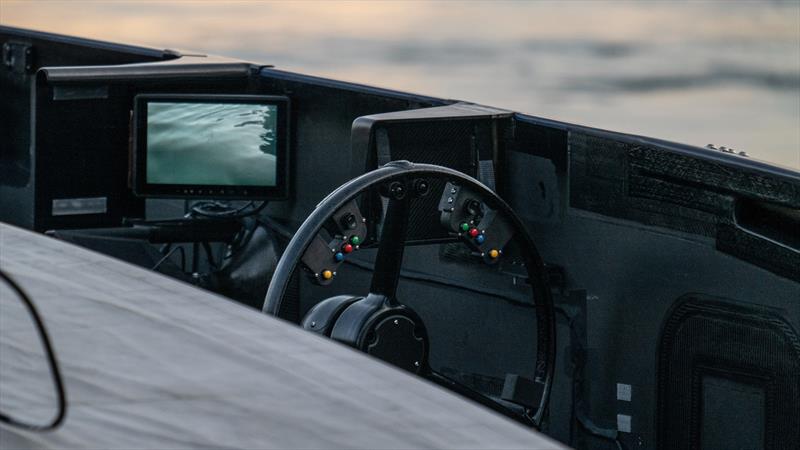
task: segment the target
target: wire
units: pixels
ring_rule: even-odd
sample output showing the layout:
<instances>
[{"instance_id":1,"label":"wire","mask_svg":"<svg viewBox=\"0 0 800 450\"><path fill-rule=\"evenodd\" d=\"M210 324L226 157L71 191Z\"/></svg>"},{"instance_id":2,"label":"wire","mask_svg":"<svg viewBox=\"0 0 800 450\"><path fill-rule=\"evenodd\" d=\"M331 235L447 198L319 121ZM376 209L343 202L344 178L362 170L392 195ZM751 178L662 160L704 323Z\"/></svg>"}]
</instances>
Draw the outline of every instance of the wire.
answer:
<instances>
[{"instance_id":1,"label":"wire","mask_svg":"<svg viewBox=\"0 0 800 450\"><path fill-rule=\"evenodd\" d=\"M258 214L267 206L268 202L264 200L259 206L254 207L255 203L251 201L239 208L235 209L226 203L213 201L211 202L203 202L195 204L191 207L189 214L193 216L199 216L216 219L235 219L242 218ZM248 208L253 208L249 211L247 211Z\"/></svg>"},{"instance_id":2,"label":"wire","mask_svg":"<svg viewBox=\"0 0 800 450\"><path fill-rule=\"evenodd\" d=\"M66 395L63 380L61 374L50 339L45 327L44 323L31 299L23 289L6 273L0 270L0 278L12 288L26 307L36 326L38 333L46 354L51 373L55 386L58 399L58 409L56 415L49 424L41 425L31 424L20 421L0 412L0 422L4 423L31 431L41 432L55 429L62 423L66 415L67 405Z\"/></svg>"},{"instance_id":3,"label":"wire","mask_svg":"<svg viewBox=\"0 0 800 450\"><path fill-rule=\"evenodd\" d=\"M212 250L210 245L208 241L203 241L202 244L203 249L206 255L207 260L210 267L214 270L218 268L217 264L214 259Z\"/></svg>"},{"instance_id":4,"label":"wire","mask_svg":"<svg viewBox=\"0 0 800 450\"><path fill-rule=\"evenodd\" d=\"M291 240L295 235L295 231L284 225L276 221L268 216L263 216L262 220L269 228L277 233L282 237L287 240Z\"/></svg>"},{"instance_id":5,"label":"wire","mask_svg":"<svg viewBox=\"0 0 800 450\"><path fill-rule=\"evenodd\" d=\"M186 256L184 248L181 246L177 246L166 253L150 270L155 270L163 263L173 254L177 251L180 251L181 257L181 270L185 272L186 262Z\"/></svg>"},{"instance_id":6,"label":"wire","mask_svg":"<svg viewBox=\"0 0 800 450\"><path fill-rule=\"evenodd\" d=\"M580 317L580 312L569 313L569 307L555 306L555 312L564 316L570 329L570 345L574 348L572 352L572 381L570 414L571 418L570 425L570 445L574 445L574 425L576 421L586 433L592 436L606 440L614 443L618 450L623 450L618 430L610 428L603 428L597 425L586 413L584 401L582 400L583 380L582 373L586 363L585 356L584 337L576 323Z\"/></svg>"}]
</instances>

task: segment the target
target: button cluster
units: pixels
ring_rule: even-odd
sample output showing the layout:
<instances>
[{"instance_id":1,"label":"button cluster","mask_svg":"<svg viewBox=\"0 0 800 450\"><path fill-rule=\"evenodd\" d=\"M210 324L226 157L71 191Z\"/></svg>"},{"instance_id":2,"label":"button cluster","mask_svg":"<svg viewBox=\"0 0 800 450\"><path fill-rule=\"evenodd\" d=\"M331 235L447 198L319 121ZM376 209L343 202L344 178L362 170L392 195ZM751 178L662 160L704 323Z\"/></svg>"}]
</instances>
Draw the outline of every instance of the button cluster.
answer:
<instances>
[{"instance_id":1,"label":"button cluster","mask_svg":"<svg viewBox=\"0 0 800 450\"><path fill-rule=\"evenodd\" d=\"M464 233L475 241L475 243L479 245L484 243L486 239L485 231L471 226L465 222L459 225L459 228L462 233Z\"/></svg>"},{"instance_id":2,"label":"button cluster","mask_svg":"<svg viewBox=\"0 0 800 450\"><path fill-rule=\"evenodd\" d=\"M464 236L473 240L473 242L479 246L486 242L486 235L485 230L480 230L466 222L464 222L458 225L463 237ZM495 260L502 255L502 251L494 248L485 253L480 254L488 256L491 260Z\"/></svg>"},{"instance_id":3,"label":"button cluster","mask_svg":"<svg viewBox=\"0 0 800 450\"><path fill-rule=\"evenodd\" d=\"M345 236L339 248L331 249L335 263L340 263L344 261L347 255L359 249L359 245L362 241L361 237L357 235L354 235L349 237ZM324 270L319 275L321 279L327 281L332 279L337 273L329 270Z\"/></svg>"}]
</instances>

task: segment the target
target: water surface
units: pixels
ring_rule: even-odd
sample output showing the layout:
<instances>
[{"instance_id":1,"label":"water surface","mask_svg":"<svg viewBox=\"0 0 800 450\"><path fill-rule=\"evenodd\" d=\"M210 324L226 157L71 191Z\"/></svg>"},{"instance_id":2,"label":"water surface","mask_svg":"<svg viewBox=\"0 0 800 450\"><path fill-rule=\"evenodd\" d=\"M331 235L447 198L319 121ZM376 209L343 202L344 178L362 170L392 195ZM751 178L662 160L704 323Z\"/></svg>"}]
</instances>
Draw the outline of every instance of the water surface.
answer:
<instances>
[{"instance_id":1,"label":"water surface","mask_svg":"<svg viewBox=\"0 0 800 450\"><path fill-rule=\"evenodd\" d=\"M594 1L568 2L121 2L44 1L30 2L0 0L0 22L11 25L148 46L190 49L273 64L279 68L436 96L477 102L554 119L703 146L710 143L748 152L753 157L800 169L800 2L741 1L675 2Z\"/></svg>"},{"instance_id":2,"label":"water surface","mask_svg":"<svg viewBox=\"0 0 800 450\"><path fill-rule=\"evenodd\" d=\"M268 105L221 103L150 102L147 106L147 182L153 184L232 186L274 186L276 181L275 128L276 118L276 106Z\"/></svg>"}]
</instances>

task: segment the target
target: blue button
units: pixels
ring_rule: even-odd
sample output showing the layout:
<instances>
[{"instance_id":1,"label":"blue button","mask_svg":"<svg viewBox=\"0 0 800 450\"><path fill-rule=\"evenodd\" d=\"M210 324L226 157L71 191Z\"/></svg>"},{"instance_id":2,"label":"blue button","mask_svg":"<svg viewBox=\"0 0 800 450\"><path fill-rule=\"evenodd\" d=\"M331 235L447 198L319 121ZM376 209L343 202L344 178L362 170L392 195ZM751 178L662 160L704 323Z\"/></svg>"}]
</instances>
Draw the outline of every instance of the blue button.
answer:
<instances>
[{"instance_id":1,"label":"blue button","mask_svg":"<svg viewBox=\"0 0 800 450\"><path fill-rule=\"evenodd\" d=\"M338 252L334 255L335 261L340 262L344 260L344 255L342 252Z\"/></svg>"},{"instance_id":2,"label":"blue button","mask_svg":"<svg viewBox=\"0 0 800 450\"><path fill-rule=\"evenodd\" d=\"M479 235L475 237L475 241L479 244L481 244L485 241L485 237L483 234L479 234Z\"/></svg>"}]
</instances>

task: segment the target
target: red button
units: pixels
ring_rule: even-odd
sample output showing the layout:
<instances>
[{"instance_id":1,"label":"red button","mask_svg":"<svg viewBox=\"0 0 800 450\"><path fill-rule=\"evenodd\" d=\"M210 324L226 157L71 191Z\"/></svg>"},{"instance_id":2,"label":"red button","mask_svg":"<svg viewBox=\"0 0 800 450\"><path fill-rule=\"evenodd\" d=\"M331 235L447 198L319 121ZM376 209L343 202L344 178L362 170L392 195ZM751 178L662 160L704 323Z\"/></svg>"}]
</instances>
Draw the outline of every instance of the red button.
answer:
<instances>
[{"instance_id":1,"label":"red button","mask_svg":"<svg viewBox=\"0 0 800 450\"><path fill-rule=\"evenodd\" d=\"M347 253L351 253L353 250L353 246L350 244L346 244L342 246L342 251L347 254Z\"/></svg>"},{"instance_id":2,"label":"red button","mask_svg":"<svg viewBox=\"0 0 800 450\"><path fill-rule=\"evenodd\" d=\"M471 228L469 231L470 238L471 237L476 237L479 233L478 229L476 228Z\"/></svg>"}]
</instances>

